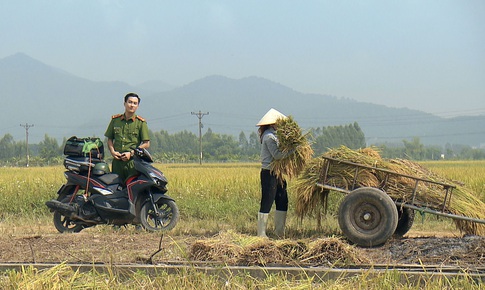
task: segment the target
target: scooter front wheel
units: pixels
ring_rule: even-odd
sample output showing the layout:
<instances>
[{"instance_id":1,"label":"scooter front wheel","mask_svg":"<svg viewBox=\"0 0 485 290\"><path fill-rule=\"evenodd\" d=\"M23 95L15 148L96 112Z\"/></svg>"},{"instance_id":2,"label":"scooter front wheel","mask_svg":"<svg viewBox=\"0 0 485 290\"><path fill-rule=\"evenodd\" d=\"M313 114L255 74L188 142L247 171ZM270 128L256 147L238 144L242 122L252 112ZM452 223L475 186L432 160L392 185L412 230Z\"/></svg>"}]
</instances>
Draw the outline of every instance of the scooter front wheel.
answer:
<instances>
[{"instance_id":1,"label":"scooter front wheel","mask_svg":"<svg viewBox=\"0 0 485 290\"><path fill-rule=\"evenodd\" d=\"M174 228L178 221L179 217L179 211L177 206L175 202L170 200L166 200L162 199L155 205L155 209L151 202L145 202L142 207L140 211L140 215L141 223L144 229L150 231L168 231Z\"/></svg>"}]
</instances>

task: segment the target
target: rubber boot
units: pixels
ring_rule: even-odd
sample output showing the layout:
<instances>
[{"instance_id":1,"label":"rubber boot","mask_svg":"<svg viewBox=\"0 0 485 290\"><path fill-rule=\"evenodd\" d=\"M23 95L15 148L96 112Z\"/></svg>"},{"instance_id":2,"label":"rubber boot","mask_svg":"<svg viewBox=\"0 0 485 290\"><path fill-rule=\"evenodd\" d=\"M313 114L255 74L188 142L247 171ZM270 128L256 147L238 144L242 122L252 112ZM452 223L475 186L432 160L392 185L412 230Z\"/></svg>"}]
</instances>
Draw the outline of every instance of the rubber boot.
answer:
<instances>
[{"instance_id":1,"label":"rubber boot","mask_svg":"<svg viewBox=\"0 0 485 290\"><path fill-rule=\"evenodd\" d=\"M268 213L263 213L259 212L258 215L257 234L258 237L267 237L266 234L266 229L268 218Z\"/></svg>"},{"instance_id":2,"label":"rubber boot","mask_svg":"<svg viewBox=\"0 0 485 290\"><path fill-rule=\"evenodd\" d=\"M275 233L278 237L283 238L284 238L285 234L285 228L287 215L287 211L282 211L276 210L275 213Z\"/></svg>"}]
</instances>

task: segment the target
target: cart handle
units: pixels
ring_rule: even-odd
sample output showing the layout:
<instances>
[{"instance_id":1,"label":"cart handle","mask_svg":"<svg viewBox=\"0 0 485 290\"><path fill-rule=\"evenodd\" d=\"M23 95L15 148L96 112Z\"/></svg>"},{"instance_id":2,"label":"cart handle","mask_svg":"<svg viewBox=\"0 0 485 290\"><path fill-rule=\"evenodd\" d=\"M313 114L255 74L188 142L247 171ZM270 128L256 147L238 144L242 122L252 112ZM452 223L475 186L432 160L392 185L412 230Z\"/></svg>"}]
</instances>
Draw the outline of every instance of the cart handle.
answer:
<instances>
[{"instance_id":1,"label":"cart handle","mask_svg":"<svg viewBox=\"0 0 485 290\"><path fill-rule=\"evenodd\" d=\"M446 217L458 220L462 220L472 222L478 223L485 224L485 220L481 219L474 218L458 215L437 211L428 208L418 207L413 205L395 201L395 204L400 207L410 208L411 209L421 212L433 214L440 216Z\"/></svg>"}]
</instances>

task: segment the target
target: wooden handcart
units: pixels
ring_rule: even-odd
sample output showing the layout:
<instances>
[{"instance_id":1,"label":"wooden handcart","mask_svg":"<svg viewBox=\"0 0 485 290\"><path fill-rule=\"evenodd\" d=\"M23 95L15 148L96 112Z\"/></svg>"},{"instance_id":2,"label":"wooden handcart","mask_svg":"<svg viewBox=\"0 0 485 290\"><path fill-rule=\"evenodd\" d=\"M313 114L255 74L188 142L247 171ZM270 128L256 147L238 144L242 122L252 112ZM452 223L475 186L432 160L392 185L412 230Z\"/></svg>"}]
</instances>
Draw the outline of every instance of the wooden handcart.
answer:
<instances>
[{"instance_id":1,"label":"wooden handcart","mask_svg":"<svg viewBox=\"0 0 485 290\"><path fill-rule=\"evenodd\" d=\"M484 220L453 214L447 209L452 199L453 190L457 187L453 185L399 173L390 170L327 157L322 157L326 159L321 178L317 185L324 190L331 190L346 194L339 206L338 213L338 220L340 228L347 239L356 244L365 247L371 247L381 245L394 235L402 236L409 231L413 224L415 211L461 220L485 224ZM386 193L388 182L391 177L406 178L414 182L414 186L405 201L394 199ZM416 198L418 193L419 187L421 183L437 186L442 189L442 199L438 204L423 203ZM329 177L332 173L332 168L344 165L353 169L353 181L345 187L336 186L329 183ZM384 176L383 181L376 187L360 187L358 180L359 173L364 170L371 170Z\"/></svg>"}]
</instances>

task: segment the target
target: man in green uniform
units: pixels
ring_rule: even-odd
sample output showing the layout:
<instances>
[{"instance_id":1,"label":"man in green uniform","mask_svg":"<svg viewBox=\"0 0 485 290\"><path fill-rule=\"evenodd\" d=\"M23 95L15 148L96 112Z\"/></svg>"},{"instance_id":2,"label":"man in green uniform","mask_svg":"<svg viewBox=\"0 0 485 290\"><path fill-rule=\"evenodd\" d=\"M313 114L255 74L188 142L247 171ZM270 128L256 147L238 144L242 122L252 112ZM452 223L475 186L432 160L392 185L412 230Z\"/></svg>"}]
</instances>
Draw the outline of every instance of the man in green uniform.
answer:
<instances>
[{"instance_id":1,"label":"man in green uniform","mask_svg":"<svg viewBox=\"0 0 485 290\"><path fill-rule=\"evenodd\" d=\"M142 148L149 148L150 145L147 122L143 118L135 114L140 102L140 97L134 93L128 93L124 98L124 102L125 112L122 114L113 115L104 135L108 138L108 149L113 157L112 168L112 172L117 173L125 183L130 177L138 174L134 167L133 157L134 153L133 148L137 147Z\"/></svg>"}]
</instances>

